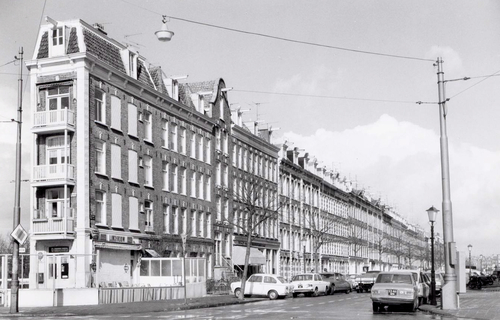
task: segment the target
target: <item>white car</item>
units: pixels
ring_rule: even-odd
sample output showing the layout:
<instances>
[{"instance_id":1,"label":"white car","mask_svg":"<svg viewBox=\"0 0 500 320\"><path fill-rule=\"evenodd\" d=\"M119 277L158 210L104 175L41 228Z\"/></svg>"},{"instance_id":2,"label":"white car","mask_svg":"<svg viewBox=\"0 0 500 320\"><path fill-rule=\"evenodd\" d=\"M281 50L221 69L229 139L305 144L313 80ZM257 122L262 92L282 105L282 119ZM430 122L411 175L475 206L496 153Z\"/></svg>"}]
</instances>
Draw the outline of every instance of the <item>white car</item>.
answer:
<instances>
[{"instance_id":1,"label":"white car","mask_svg":"<svg viewBox=\"0 0 500 320\"><path fill-rule=\"evenodd\" d=\"M399 273L397 272L404 273L409 272L411 273L418 288L418 306L419 306L425 303L428 303L430 294L430 288L427 284L424 278L425 277L427 277L419 270L395 270L390 272Z\"/></svg>"},{"instance_id":2,"label":"white car","mask_svg":"<svg viewBox=\"0 0 500 320\"><path fill-rule=\"evenodd\" d=\"M270 298L268 299L274 300L281 297L282 298L288 296L292 291L292 286L286 282L283 277L271 274L253 274L246 280L245 285L245 289L244 296L266 296ZM241 292L241 281L231 283L231 290L238 299Z\"/></svg>"},{"instance_id":3,"label":"white car","mask_svg":"<svg viewBox=\"0 0 500 320\"><path fill-rule=\"evenodd\" d=\"M306 296L317 296L322 293L326 295L329 290L330 282L324 281L322 276L317 273L306 273L304 274L295 275L292 279L293 291L293 298L297 297L297 295L302 293Z\"/></svg>"}]
</instances>

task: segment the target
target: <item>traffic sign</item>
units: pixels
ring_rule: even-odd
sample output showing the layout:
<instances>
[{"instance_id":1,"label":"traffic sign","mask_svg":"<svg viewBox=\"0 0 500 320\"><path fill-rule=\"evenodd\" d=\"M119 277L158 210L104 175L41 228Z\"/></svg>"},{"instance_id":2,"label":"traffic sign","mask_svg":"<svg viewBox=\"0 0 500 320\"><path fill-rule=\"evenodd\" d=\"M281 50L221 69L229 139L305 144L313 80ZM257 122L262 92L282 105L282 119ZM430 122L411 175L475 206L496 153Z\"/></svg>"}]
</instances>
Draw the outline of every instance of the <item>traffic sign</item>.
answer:
<instances>
[{"instance_id":1,"label":"traffic sign","mask_svg":"<svg viewBox=\"0 0 500 320\"><path fill-rule=\"evenodd\" d=\"M17 241L20 245L24 244L28 236L28 235L24 228L23 228L20 223L13 231L11 234L11 237Z\"/></svg>"}]
</instances>

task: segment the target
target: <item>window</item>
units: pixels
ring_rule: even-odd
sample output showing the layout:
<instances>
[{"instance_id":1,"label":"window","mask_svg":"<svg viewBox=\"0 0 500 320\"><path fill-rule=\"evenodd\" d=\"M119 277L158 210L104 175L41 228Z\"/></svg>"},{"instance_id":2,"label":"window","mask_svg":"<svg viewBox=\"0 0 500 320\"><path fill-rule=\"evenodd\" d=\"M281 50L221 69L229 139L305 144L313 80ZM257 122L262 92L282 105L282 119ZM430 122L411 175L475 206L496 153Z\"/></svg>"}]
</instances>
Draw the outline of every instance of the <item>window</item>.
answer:
<instances>
[{"instance_id":1,"label":"window","mask_svg":"<svg viewBox=\"0 0 500 320\"><path fill-rule=\"evenodd\" d=\"M98 173L102 174L106 174L106 156L105 143L101 141L96 141L95 145L96 153L96 165L95 172Z\"/></svg>"},{"instance_id":2,"label":"window","mask_svg":"<svg viewBox=\"0 0 500 320\"><path fill-rule=\"evenodd\" d=\"M146 200L144 203L145 219L145 231L153 231L153 202L151 201Z\"/></svg>"},{"instance_id":3,"label":"window","mask_svg":"<svg viewBox=\"0 0 500 320\"><path fill-rule=\"evenodd\" d=\"M162 131L161 134L161 143L162 147L168 148L168 137L169 139L168 130L168 122L166 119L162 119L161 124Z\"/></svg>"},{"instance_id":4,"label":"window","mask_svg":"<svg viewBox=\"0 0 500 320\"><path fill-rule=\"evenodd\" d=\"M177 148L178 141L177 132L177 124L172 124L170 125L171 133L171 144L170 149L177 152L178 151Z\"/></svg>"},{"instance_id":5,"label":"window","mask_svg":"<svg viewBox=\"0 0 500 320\"><path fill-rule=\"evenodd\" d=\"M47 91L48 110L54 112L67 109L69 108L69 98L70 86L59 86L61 87L52 88ZM60 116L55 117L60 119ZM54 120L49 120L52 121Z\"/></svg>"},{"instance_id":6,"label":"window","mask_svg":"<svg viewBox=\"0 0 500 320\"><path fill-rule=\"evenodd\" d=\"M185 154L186 154L186 130L185 128L181 128L180 136L181 140L180 153Z\"/></svg>"},{"instance_id":7,"label":"window","mask_svg":"<svg viewBox=\"0 0 500 320\"><path fill-rule=\"evenodd\" d=\"M226 132L222 132L222 150L224 154L228 154L228 142L229 138L228 137L228 133Z\"/></svg>"},{"instance_id":8,"label":"window","mask_svg":"<svg viewBox=\"0 0 500 320\"><path fill-rule=\"evenodd\" d=\"M203 212L199 212L198 216L199 220L198 236L200 237L204 237L205 236L204 233L204 214Z\"/></svg>"},{"instance_id":9,"label":"window","mask_svg":"<svg viewBox=\"0 0 500 320\"><path fill-rule=\"evenodd\" d=\"M211 162L211 140L208 138L206 138L205 144L206 148L205 159L206 163L210 164Z\"/></svg>"},{"instance_id":10,"label":"window","mask_svg":"<svg viewBox=\"0 0 500 320\"><path fill-rule=\"evenodd\" d=\"M221 197L217 196L216 199L216 211L217 215L216 217L216 221L222 221L222 201Z\"/></svg>"},{"instance_id":11,"label":"window","mask_svg":"<svg viewBox=\"0 0 500 320\"><path fill-rule=\"evenodd\" d=\"M173 210L172 214L173 222L173 234L179 234L179 222L178 211L178 207L173 207L172 210Z\"/></svg>"},{"instance_id":12,"label":"window","mask_svg":"<svg viewBox=\"0 0 500 320\"><path fill-rule=\"evenodd\" d=\"M139 205L138 198L134 197L129 197L129 229L132 229L139 230Z\"/></svg>"},{"instance_id":13,"label":"window","mask_svg":"<svg viewBox=\"0 0 500 320\"><path fill-rule=\"evenodd\" d=\"M119 145L111 144L111 177L114 178L121 179L121 148Z\"/></svg>"},{"instance_id":14,"label":"window","mask_svg":"<svg viewBox=\"0 0 500 320\"><path fill-rule=\"evenodd\" d=\"M172 180L172 186L171 191L175 193L179 192L178 191L178 166L174 164L171 167L172 177L171 182Z\"/></svg>"},{"instance_id":15,"label":"window","mask_svg":"<svg viewBox=\"0 0 500 320\"><path fill-rule=\"evenodd\" d=\"M153 185L153 177L152 158L149 156L144 156L144 185L152 187Z\"/></svg>"},{"instance_id":16,"label":"window","mask_svg":"<svg viewBox=\"0 0 500 320\"><path fill-rule=\"evenodd\" d=\"M64 28L62 27L59 27L52 29L51 43L50 50L51 56L61 55L65 54L64 37Z\"/></svg>"},{"instance_id":17,"label":"window","mask_svg":"<svg viewBox=\"0 0 500 320\"><path fill-rule=\"evenodd\" d=\"M122 228L122 197L121 195L116 193L112 193L112 227L115 227Z\"/></svg>"},{"instance_id":18,"label":"window","mask_svg":"<svg viewBox=\"0 0 500 320\"><path fill-rule=\"evenodd\" d=\"M188 234L187 225L187 209L183 208L181 209L182 225L182 234Z\"/></svg>"},{"instance_id":19,"label":"window","mask_svg":"<svg viewBox=\"0 0 500 320\"><path fill-rule=\"evenodd\" d=\"M169 189L169 173L169 166L168 162L164 161L162 163L162 188L164 191L168 191Z\"/></svg>"},{"instance_id":20,"label":"window","mask_svg":"<svg viewBox=\"0 0 500 320\"><path fill-rule=\"evenodd\" d=\"M197 212L194 210L192 210L191 213L191 236L196 237L197 237Z\"/></svg>"},{"instance_id":21,"label":"window","mask_svg":"<svg viewBox=\"0 0 500 320\"><path fill-rule=\"evenodd\" d=\"M185 168L181 168L180 176L181 180L181 194L186 195L187 189L187 179L186 175L187 173L187 169Z\"/></svg>"},{"instance_id":22,"label":"window","mask_svg":"<svg viewBox=\"0 0 500 320\"><path fill-rule=\"evenodd\" d=\"M205 235L206 238L211 238L212 228L211 215L210 213L206 213L206 229L207 231Z\"/></svg>"},{"instance_id":23,"label":"window","mask_svg":"<svg viewBox=\"0 0 500 320\"><path fill-rule=\"evenodd\" d=\"M228 199L224 199L223 202L223 207L224 221L228 221L229 217L228 203Z\"/></svg>"},{"instance_id":24,"label":"window","mask_svg":"<svg viewBox=\"0 0 500 320\"><path fill-rule=\"evenodd\" d=\"M121 111L121 100L117 96L111 95L111 127L113 128L121 131L121 122L122 118Z\"/></svg>"},{"instance_id":25,"label":"window","mask_svg":"<svg viewBox=\"0 0 500 320\"><path fill-rule=\"evenodd\" d=\"M211 177L209 176L207 176L206 181L205 187L206 185L205 192L205 200L210 201L211 201Z\"/></svg>"},{"instance_id":26,"label":"window","mask_svg":"<svg viewBox=\"0 0 500 320\"><path fill-rule=\"evenodd\" d=\"M144 112L143 118L144 128L144 140L146 140L152 142L152 114L148 112Z\"/></svg>"},{"instance_id":27,"label":"window","mask_svg":"<svg viewBox=\"0 0 500 320\"><path fill-rule=\"evenodd\" d=\"M191 132L190 149L190 154L191 158L196 158L196 134L195 132Z\"/></svg>"},{"instance_id":28,"label":"window","mask_svg":"<svg viewBox=\"0 0 500 320\"><path fill-rule=\"evenodd\" d=\"M170 232L170 218L171 220L170 213L170 206L166 205L163 206L164 219L163 232L167 234L171 233Z\"/></svg>"},{"instance_id":29,"label":"window","mask_svg":"<svg viewBox=\"0 0 500 320\"><path fill-rule=\"evenodd\" d=\"M95 220L96 224L99 224L106 225L106 193L102 191L98 190L95 194Z\"/></svg>"},{"instance_id":30,"label":"window","mask_svg":"<svg viewBox=\"0 0 500 320\"><path fill-rule=\"evenodd\" d=\"M203 193L204 195L204 175L200 173L198 176L198 197L199 199L203 199L204 198Z\"/></svg>"},{"instance_id":31,"label":"window","mask_svg":"<svg viewBox=\"0 0 500 320\"><path fill-rule=\"evenodd\" d=\"M128 134L133 136L137 136L137 120L138 122L137 115L137 107L133 104L129 103L128 106Z\"/></svg>"},{"instance_id":32,"label":"window","mask_svg":"<svg viewBox=\"0 0 500 320\"><path fill-rule=\"evenodd\" d=\"M221 186L221 173L222 175L221 170L221 166L222 166L221 162L217 162L216 167L216 184L217 186Z\"/></svg>"},{"instance_id":33,"label":"window","mask_svg":"<svg viewBox=\"0 0 500 320\"><path fill-rule=\"evenodd\" d=\"M222 98L219 102L219 115L221 120L224 120L224 104Z\"/></svg>"},{"instance_id":34,"label":"window","mask_svg":"<svg viewBox=\"0 0 500 320\"><path fill-rule=\"evenodd\" d=\"M215 132L216 144L215 149L219 151L221 151L221 132L220 128L215 128Z\"/></svg>"},{"instance_id":35,"label":"window","mask_svg":"<svg viewBox=\"0 0 500 320\"><path fill-rule=\"evenodd\" d=\"M223 167L223 173L222 171L223 177L223 185L224 187L228 187L228 166L224 164Z\"/></svg>"},{"instance_id":36,"label":"window","mask_svg":"<svg viewBox=\"0 0 500 320\"><path fill-rule=\"evenodd\" d=\"M105 98L105 94L102 90L96 89L95 90L94 96L95 98L95 120L99 122L104 123L106 122L106 117Z\"/></svg>"},{"instance_id":37,"label":"window","mask_svg":"<svg viewBox=\"0 0 500 320\"><path fill-rule=\"evenodd\" d=\"M196 171L192 171L191 173L190 186L190 196L192 197L196 197L196 188L197 184L196 177Z\"/></svg>"},{"instance_id":38,"label":"window","mask_svg":"<svg viewBox=\"0 0 500 320\"><path fill-rule=\"evenodd\" d=\"M70 149L69 151L70 146L69 141L65 144L65 140L64 136L54 136L47 138L46 144L46 149L47 159L46 163L50 165L50 173L58 174L60 173L64 174L66 168L65 164L70 163L69 159Z\"/></svg>"},{"instance_id":39,"label":"window","mask_svg":"<svg viewBox=\"0 0 500 320\"><path fill-rule=\"evenodd\" d=\"M198 160L203 161L204 159L204 146L203 144L204 140L203 135L200 134L198 137Z\"/></svg>"},{"instance_id":40,"label":"window","mask_svg":"<svg viewBox=\"0 0 500 320\"><path fill-rule=\"evenodd\" d=\"M47 211L46 218L61 218L65 217L66 211L69 218L71 216L71 211L69 205L69 199L64 200L64 190L61 188L57 189L48 189L46 192L46 213ZM65 205L68 207L65 209Z\"/></svg>"},{"instance_id":41,"label":"window","mask_svg":"<svg viewBox=\"0 0 500 320\"><path fill-rule=\"evenodd\" d=\"M129 182L135 183L138 183L138 156L136 151L132 150L128 150L128 166L129 178L128 176Z\"/></svg>"}]
</instances>

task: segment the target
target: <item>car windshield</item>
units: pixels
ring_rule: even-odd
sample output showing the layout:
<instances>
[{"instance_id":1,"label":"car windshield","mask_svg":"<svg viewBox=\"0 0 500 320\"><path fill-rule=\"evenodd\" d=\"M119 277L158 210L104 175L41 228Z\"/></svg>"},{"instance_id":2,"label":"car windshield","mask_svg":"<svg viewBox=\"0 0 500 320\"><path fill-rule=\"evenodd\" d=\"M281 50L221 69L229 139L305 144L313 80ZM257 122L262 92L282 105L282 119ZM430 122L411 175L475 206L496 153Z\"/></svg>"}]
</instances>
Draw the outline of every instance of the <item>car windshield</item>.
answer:
<instances>
[{"instance_id":1,"label":"car windshield","mask_svg":"<svg viewBox=\"0 0 500 320\"><path fill-rule=\"evenodd\" d=\"M314 277L310 274L305 274L307 275L297 275L292 278L292 281L303 281L312 280L313 278Z\"/></svg>"},{"instance_id":2,"label":"car windshield","mask_svg":"<svg viewBox=\"0 0 500 320\"><path fill-rule=\"evenodd\" d=\"M275 278L277 278L279 282L284 283L286 283L286 281L283 277L279 276L277 277Z\"/></svg>"},{"instance_id":3,"label":"car windshield","mask_svg":"<svg viewBox=\"0 0 500 320\"><path fill-rule=\"evenodd\" d=\"M411 275L405 274L380 274L377 278L376 283L399 283L412 284L412 282Z\"/></svg>"}]
</instances>

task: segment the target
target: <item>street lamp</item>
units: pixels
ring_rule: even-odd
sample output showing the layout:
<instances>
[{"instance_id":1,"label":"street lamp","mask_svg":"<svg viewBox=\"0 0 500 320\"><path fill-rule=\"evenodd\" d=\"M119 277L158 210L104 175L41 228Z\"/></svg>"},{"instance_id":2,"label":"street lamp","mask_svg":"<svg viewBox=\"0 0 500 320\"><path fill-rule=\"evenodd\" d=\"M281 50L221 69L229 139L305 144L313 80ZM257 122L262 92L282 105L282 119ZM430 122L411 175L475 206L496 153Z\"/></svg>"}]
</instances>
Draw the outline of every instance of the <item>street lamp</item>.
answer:
<instances>
[{"instance_id":1,"label":"street lamp","mask_svg":"<svg viewBox=\"0 0 500 320\"><path fill-rule=\"evenodd\" d=\"M431 224L431 279L431 305L436 305L436 291L435 293L436 285L435 277L434 258L434 223L436 220L436 216L439 211L435 207L431 206L427 211L430 224Z\"/></svg>"},{"instance_id":2,"label":"street lamp","mask_svg":"<svg viewBox=\"0 0 500 320\"><path fill-rule=\"evenodd\" d=\"M471 277L472 264L471 259L471 255L472 245L470 244L468 245L469 255L469 282Z\"/></svg>"}]
</instances>

